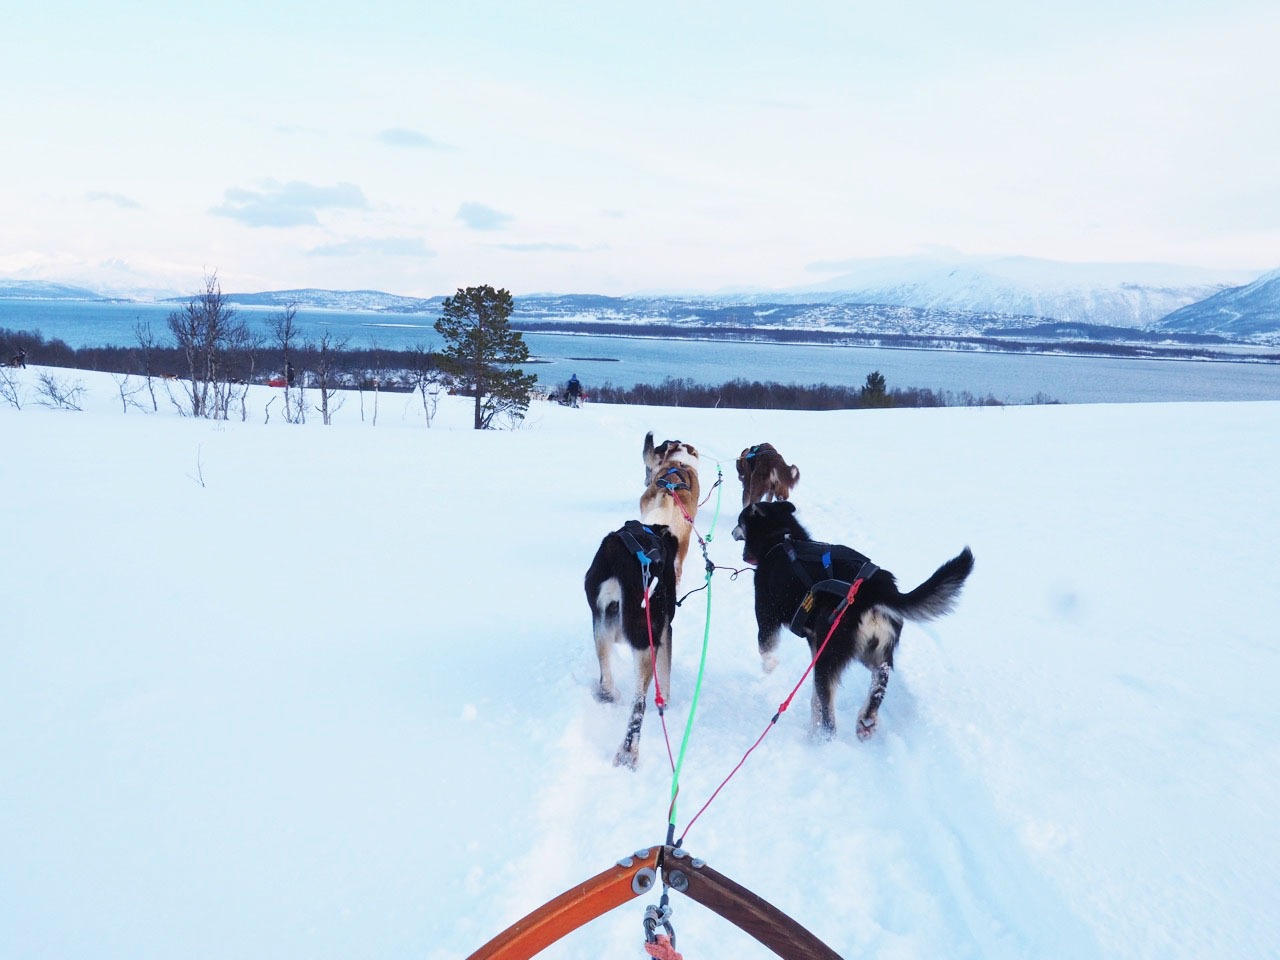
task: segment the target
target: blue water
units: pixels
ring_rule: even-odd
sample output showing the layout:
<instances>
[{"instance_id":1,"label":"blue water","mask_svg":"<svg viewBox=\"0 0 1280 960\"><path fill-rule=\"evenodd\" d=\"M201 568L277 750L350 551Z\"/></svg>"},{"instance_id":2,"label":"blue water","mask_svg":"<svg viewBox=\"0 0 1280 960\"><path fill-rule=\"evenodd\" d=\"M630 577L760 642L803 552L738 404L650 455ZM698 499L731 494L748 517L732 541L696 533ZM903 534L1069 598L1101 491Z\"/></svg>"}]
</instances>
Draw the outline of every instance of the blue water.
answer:
<instances>
[{"instance_id":1,"label":"blue water","mask_svg":"<svg viewBox=\"0 0 1280 960\"><path fill-rule=\"evenodd\" d=\"M670 375L709 385L739 378L787 383L862 386L868 372L880 371L891 388L919 388L987 396L1006 402L1027 402L1039 396L1070 403L1206 400L1280 400L1280 364L1095 358L878 348L673 340L535 333L524 335L533 356L542 361L527 368L544 383L557 385L576 372L588 389L608 381L617 386L659 382ZM161 342L168 342L166 318L174 307L154 304L0 300L0 327L37 331L47 339L59 338L71 346L136 345L135 324L148 321ZM315 337L327 329L351 348L441 346L433 327L435 314L376 314L310 310L298 312L297 322L304 336ZM268 319L279 312L273 308L236 308L266 336Z\"/></svg>"}]
</instances>

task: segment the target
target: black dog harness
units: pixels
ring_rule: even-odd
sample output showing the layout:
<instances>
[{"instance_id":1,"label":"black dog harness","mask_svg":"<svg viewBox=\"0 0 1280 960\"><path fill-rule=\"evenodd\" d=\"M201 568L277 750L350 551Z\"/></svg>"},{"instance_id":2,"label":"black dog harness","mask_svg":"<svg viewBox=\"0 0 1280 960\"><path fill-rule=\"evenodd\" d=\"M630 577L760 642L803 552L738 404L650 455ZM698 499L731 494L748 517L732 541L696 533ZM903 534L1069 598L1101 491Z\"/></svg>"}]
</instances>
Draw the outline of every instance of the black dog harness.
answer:
<instances>
[{"instance_id":1,"label":"black dog harness","mask_svg":"<svg viewBox=\"0 0 1280 960\"><path fill-rule=\"evenodd\" d=\"M665 557L662 538L647 525L635 520L629 520L615 533L640 562L644 595L640 605L645 606L658 579L657 575L651 573L651 565L661 570Z\"/></svg>"},{"instance_id":2,"label":"black dog harness","mask_svg":"<svg viewBox=\"0 0 1280 960\"><path fill-rule=\"evenodd\" d=\"M793 541L788 537L768 552L781 549L786 553L795 576L807 586L808 590L789 623L789 630L803 638L814 616L815 598L820 594L830 594L839 598L840 602L827 619L828 626L840 615L848 601L850 591L854 583L868 579L880 569L866 557L849 547L812 541ZM859 568L852 581L845 581L834 576L833 559Z\"/></svg>"},{"instance_id":3,"label":"black dog harness","mask_svg":"<svg viewBox=\"0 0 1280 960\"><path fill-rule=\"evenodd\" d=\"M661 537L647 525L635 520L629 520L616 534L636 557L647 575L651 563L661 567L664 560L663 542Z\"/></svg>"}]
</instances>

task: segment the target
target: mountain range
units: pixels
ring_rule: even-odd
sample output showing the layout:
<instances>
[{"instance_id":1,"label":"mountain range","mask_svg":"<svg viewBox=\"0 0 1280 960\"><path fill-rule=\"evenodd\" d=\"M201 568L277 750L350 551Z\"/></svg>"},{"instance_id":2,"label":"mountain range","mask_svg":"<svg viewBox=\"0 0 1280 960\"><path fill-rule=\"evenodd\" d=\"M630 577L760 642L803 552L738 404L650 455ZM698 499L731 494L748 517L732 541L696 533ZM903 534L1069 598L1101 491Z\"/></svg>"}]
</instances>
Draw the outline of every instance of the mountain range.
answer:
<instances>
[{"instance_id":1,"label":"mountain range","mask_svg":"<svg viewBox=\"0 0 1280 960\"><path fill-rule=\"evenodd\" d=\"M1242 338L1271 335L1280 329L1280 269L1269 273L1249 284L1224 290L1205 299L1177 309L1161 319L1159 327L1170 332L1209 331L1228 336Z\"/></svg>"},{"instance_id":2,"label":"mountain range","mask_svg":"<svg viewBox=\"0 0 1280 960\"><path fill-rule=\"evenodd\" d=\"M537 324L578 323L691 327L706 326L921 336L1002 336L1029 330L1049 338L1123 339L1137 333L1180 339L1203 335L1263 343L1280 343L1280 269L1257 278L1253 273L1155 264L1076 264L1021 257L981 258L950 256L873 259L816 265L828 278L806 286L779 291L729 290L703 295L652 294L620 297L585 294L518 294L514 319ZM376 290L300 289L226 294L232 302L246 306L279 307L292 303L302 308L415 314L439 312L443 297L409 297ZM79 286L38 281L0 279L0 298L47 299L120 299Z\"/></svg>"}]
</instances>

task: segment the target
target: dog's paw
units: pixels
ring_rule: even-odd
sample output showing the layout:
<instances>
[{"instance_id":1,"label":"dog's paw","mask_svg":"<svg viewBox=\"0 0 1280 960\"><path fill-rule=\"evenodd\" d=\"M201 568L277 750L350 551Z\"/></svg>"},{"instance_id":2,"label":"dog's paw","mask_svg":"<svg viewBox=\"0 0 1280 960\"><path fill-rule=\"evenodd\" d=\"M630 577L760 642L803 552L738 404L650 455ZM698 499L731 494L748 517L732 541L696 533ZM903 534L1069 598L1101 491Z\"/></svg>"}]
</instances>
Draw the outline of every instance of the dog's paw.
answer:
<instances>
[{"instance_id":1,"label":"dog's paw","mask_svg":"<svg viewBox=\"0 0 1280 960\"><path fill-rule=\"evenodd\" d=\"M859 718L856 730L857 736L860 741L865 741L871 738L876 728L876 717L869 718Z\"/></svg>"},{"instance_id":2,"label":"dog's paw","mask_svg":"<svg viewBox=\"0 0 1280 960\"><path fill-rule=\"evenodd\" d=\"M773 653L764 653L761 658L762 660L762 669L765 674L769 674L773 672L779 663L779 658Z\"/></svg>"},{"instance_id":3,"label":"dog's paw","mask_svg":"<svg viewBox=\"0 0 1280 960\"><path fill-rule=\"evenodd\" d=\"M620 749L615 756L613 763L615 767L622 767L635 771L638 760L638 752Z\"/></svg>"},{"instance_id":4,"label":"dog's paw","mask_svg":"<svg viewBox=\"0 0 1280 960\"><path fill-rule=\"evenodd\" d=\"M612 703L616 702L617 698L615 691L598 686L594 692L594 696L597 701L601 703Z\"/></svg>"}]
</instances>

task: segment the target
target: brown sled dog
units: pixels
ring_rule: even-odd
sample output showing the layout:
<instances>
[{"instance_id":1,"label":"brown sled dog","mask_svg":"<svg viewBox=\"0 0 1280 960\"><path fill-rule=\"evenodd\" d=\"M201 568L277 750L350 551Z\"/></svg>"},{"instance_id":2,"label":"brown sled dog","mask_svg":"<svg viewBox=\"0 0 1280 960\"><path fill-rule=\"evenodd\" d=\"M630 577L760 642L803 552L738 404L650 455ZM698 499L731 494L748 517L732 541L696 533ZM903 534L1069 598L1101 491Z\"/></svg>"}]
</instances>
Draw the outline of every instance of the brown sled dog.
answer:
<instances>
[{"instance_id":1,"label":"brown sled dog","mask_svg":"<svg viewBox=\"0 0 1280 960\"><path fill-rule=\"evenodd\" d=\"M675 565L676 577L679 581L692 534L700 496L697 450L690 444L680 441L669 440L655 446L650 431L645 438L643 454L646 471L646 487L639 500L641 522L666 526L676 537L679 545Z\"/></svg>"},{"instance_id":2,"label":"brown sled dog","mask_svg":"<svg viewBox=\"0 0 1280 960\"><path fill-rule=\"evenodd\" d=\"M736 463L738 476L743 486L743 508L757 502L789 499L792 489L800 479L799 467L787 464L774 446L768 443L762 443L744 449Z\"/></svg>"}]
</instances>

